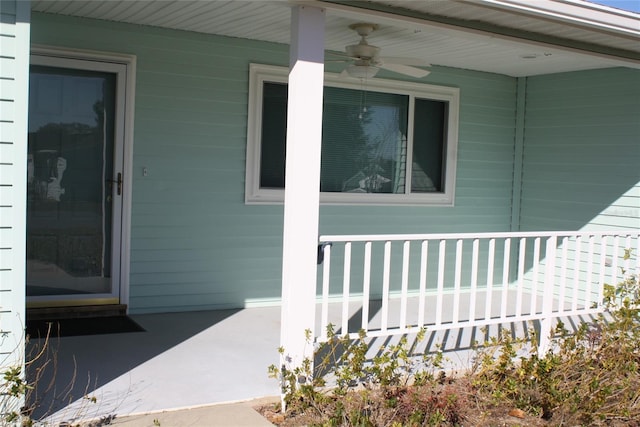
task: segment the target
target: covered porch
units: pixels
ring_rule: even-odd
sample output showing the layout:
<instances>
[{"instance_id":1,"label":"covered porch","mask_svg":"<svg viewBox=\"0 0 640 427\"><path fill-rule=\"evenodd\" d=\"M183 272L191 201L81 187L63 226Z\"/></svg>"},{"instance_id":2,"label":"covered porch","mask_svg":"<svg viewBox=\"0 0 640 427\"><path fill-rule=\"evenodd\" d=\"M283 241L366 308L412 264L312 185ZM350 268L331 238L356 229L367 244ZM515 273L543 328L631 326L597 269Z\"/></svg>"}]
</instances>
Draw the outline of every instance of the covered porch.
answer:
<instances>
[{"instance_id":1,"label":"covered porch","mask_svg":"<svg viewBox=\"0 0 640 427\"><path fill-rule=\"evenodd\" d=\"M366 331L370 357L403 336L409 338L415 356L443 352L445 371L462 373L474 367L475 347L507 330L513 336L528 338L533 331L538 334L539 352L549 349L549 331L561 321L569 331L603 313L604 284L616 284L640 268L640 258L628 254L640 251L640 231L574 232L340 236L322 236L321 241L333 243L326 246L312 310L314 337L306 343L305 353L326 339L327 325L340 336L358 337L360 329ZM145 331L56 338L55 327L43 357L28 367L33 376L46 361L47 365L30 400L37 418L61 421L127 416L279 396L278 381L267 376L267 366L280 363L281 308L277 306L241 309L131 315ZM30 356L38 352L46 342L36 339L28 346ZM427 331L424 340L417 340L417 333L423 328ZM374 243L383 243L385 248L375 248Z\"/></svg>"},{"instance_id":2,"label":"covered porch","mask_svg":"<svg viewBox=\"0 0 640 427\"><path fill-rule=\"evenodd\" d=\"M421 326L433 329L426 350L446 338L457 367L468 365L470 345L482 325L526 329L526 321L546 319L540 310L560 306L558 318L587 319L602 289L554 288L558 296L573 297L568 304L538 297L551 273L538 282L530 280L543 272L545 254L559 245L534 240L538 230L624 230L635 231L628 247L637 248L640 188L637 114L640 58L636 15L576 2L541 2L548 10L514 0L443 2L268 2L131 2L33 1L22 54L22 97L27 93L28 53L68 61L122 62L125 55L131 69L126 114L121 170L123 174L120 234L112 249L120 263L114 286L118 299L146 332L61 338L51 342L58 361L53 406L42 389L42 408L65 418L122 415L242 400L280 393L274 380L267 378L267 366L278 361L279 344L299 357L309 353L302 332L309 327L319 340L328 321L353 334L363 325L384 340ZM395 57L416 57L431 74L425 79L382 70L373 80L351 80L352 107L363 94L378 89L413 100L436 100L447 113L439 187L409 185L413 163L408 157L410 122L393 150L400 180L389 194L361 194L391 186L385 180L378 186L358 177L356 189L341 186L319 193L323 81L344 89L340 74L346 64L324 63L325 54L339 52L356 42L351 26L359 21L380 26L368 41ZM287 159L287 188L260 188L259 129L263 102L254 83L288 84L300 90L287 107L308 113L288 119L296 134L287 136L287 145L298 151ZM595 250L586 236L584 249L571 251L574 270L590 275L598 264L615 270L628 235L621 233L615 253ZM483 243L476 252L473 234L492 233L500 239L510 232L532 233L533 262L524 263L520 248L495 252ZM11 285L11 310L24 318L24 261L0 269ZM331 271L316 266L318 235L324 243L334 242ZM24 260L24 222L1 228L10 232L17 259ZM420 259L419 246L432 239L429 272L423 272L408 259ZM26 177L27 153L20 151L11 165L11 177ZM17 194L11 208L25 205L25 181L2 186ZM371 241L394 247L375 260L363 254ZM452 250L460 239L447 233L467 233L463 251ZM365 299L366 274L378 277ZM502 264L498 267L473 263L492 257ZM58 399L72 382L73 400ZM457 265L456 256L472 252L474 257ZM252 64L260 64L265 72L254 79ZM26 145L26 122L17 140ZM444 251L436 252L443 239L452 241ZM346 245L362 246L362 252L347 252ZM515 272L529 275L518 282Z\"/></svg>"}]
</instances>

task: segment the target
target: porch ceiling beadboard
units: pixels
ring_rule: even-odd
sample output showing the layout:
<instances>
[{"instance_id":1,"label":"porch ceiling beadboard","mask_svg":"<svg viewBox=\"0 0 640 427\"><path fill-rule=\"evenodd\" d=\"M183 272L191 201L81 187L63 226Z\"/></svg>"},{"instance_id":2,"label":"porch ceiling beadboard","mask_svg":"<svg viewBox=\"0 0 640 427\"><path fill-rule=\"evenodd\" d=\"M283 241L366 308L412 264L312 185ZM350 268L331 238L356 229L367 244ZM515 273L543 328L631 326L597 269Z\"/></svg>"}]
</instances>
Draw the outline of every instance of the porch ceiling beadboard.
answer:
<instances>
[{"instance_id":1,"label":"porch ceiling beadboard","mask_svg":"<svg viewBox=\"0 0 640 427\"><path fill-rule=\"evenodd\" d=\"M130 294L130 310L135 313L190 310L244 306L278 301L281 294L282 206L244 205L244 192L248 77L248 64L252 62L286 66L289 48L285 45L88 19L33 13L32 43L134 54L137 58ZM465 231L507 231L510 224L516 79L502 75L439 67L429 77L429 83L455 86L461 89L460 125L456 206L452 208L345 206L321 206L320 233L391 233ZM142 174L142 167L147 167L148 177Z\"/></svg>"},{"instance_id":2,"label":"porch ceiling beadboard","mask_svg":"<svg viewBox=\"0 0 640 427\"><path fill-rule=\"evenodd\" d=\"M636 70L616 69L612 70L596 70L528 78L528 84L521 224L523 230L611 229L618 228L640 229L640 81L640 73Z\"/></svg>"},{"instance_id":3,"label":"porch ceiling beadboard","mask_svg":"<svg viewBox=\"0 0 640 427\"><path fill-rule=\"evenodd\" d=\"M325 47L332 51L344 51L344 47L357 41L357 35L347 27L357 21L374 21L381 26L369 40L389 55L426 58L431 64L519 76L627 65L640 67L640 31L637 26L637 17L610 9L605 13L600 8L583 2L583 9L565 2L563 11L572 19L564 20L554 15L555 10L544 11L544 5L556 7L562 2L538 1L536 9L519 0L484 1L346 1L306 2L327 8ZM287 44L290 37L289 24L290 8L294 2L280 0L258 1L152 1L146 0L101 2L81 0L63 1L37 0L32 2L34 11L123 22ZM593 28L578 17L571 17L570 12L584 12L584 7L590 8L590 19L603 21L601 27ZM593 56L577 49L596 52ZM615 15L615 25L608 21Z\"/></svg>"}]
</instances>

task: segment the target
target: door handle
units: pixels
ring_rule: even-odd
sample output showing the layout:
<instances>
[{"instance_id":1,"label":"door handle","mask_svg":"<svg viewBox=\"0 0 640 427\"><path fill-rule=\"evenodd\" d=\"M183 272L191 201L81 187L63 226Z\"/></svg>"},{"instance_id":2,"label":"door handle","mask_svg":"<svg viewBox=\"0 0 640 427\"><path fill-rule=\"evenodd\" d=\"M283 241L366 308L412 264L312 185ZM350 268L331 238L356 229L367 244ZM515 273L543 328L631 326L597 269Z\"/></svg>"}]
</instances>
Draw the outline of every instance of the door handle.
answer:
<instances>
[{"instance_id":1,"label":"door handle","mask_svg":"<svg viewBox=\"0 0 640 427\"><path fill-rule=\"evenodd\" d=\"M115 184L116 184L116 189L117 195L121 195L122 193L122 173L117 173L116 180L112 180L108 179L106 181L111 183L112 185Z\"/></svg>"}]
</instances>

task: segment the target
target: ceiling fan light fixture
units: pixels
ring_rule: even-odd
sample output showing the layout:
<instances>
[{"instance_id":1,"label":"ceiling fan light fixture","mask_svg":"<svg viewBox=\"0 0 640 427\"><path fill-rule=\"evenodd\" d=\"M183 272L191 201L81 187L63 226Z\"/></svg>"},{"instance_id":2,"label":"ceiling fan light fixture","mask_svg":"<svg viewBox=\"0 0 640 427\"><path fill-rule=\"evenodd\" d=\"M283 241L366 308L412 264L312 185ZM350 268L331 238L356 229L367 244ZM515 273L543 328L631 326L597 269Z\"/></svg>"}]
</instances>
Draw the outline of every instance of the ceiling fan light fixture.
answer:
<instances>
[{"instance_id":1,"label":"ceiling fan light fixture","mask_svg":"<svg viewBox=\"0 0 640 427\"><path fill-rule=\"evenodd\" d=\"M422 59L415 58L389 57L380 57L381 48L368 44L367 37L378 28L378 24L364 23L357 23L351 24L349 28L356 31L361 38L358 43L345 46L345 52L340 55L345 63L352 63L342 70L341 76L346 76L361 79L369 79L375 77L380 69L415 78L422 78L427 76L430 72L416 66L427 67L431 66Z\"/></svg>"},{"instance_id":2,"label":"ceiling fan light fixture","mask_svg":"<svg viewBox=\"0 0 640 427\"><path fill-rule=\"evenodd\" d=\"M352 77L362 79L367 79L372 78L376 75L380 68L375 66L369 65L359 65L351 64L346 69L347 73Z\"/></svg>"}]
</instances>

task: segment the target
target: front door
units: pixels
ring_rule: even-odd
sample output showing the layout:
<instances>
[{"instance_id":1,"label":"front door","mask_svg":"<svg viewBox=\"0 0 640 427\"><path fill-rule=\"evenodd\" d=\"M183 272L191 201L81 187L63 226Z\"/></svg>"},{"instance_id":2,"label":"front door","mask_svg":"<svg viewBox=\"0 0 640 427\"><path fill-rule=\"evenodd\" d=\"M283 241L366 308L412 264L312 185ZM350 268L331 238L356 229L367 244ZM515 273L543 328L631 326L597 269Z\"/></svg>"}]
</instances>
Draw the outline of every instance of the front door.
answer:
<instances>
[{"instance_id":1,"label":"front door","mask_svg":"<svg viewBox=\"0 0 640 427\"><path fill-rule=\"evenodd\" d=\"M39 55L32 55L30 71L27 208L27 302L30 307L111 304L120 303L120 256L123 180L124 109L123 80L125 65L105 62L82 60Z\"/></svg>"}]
</instances>

